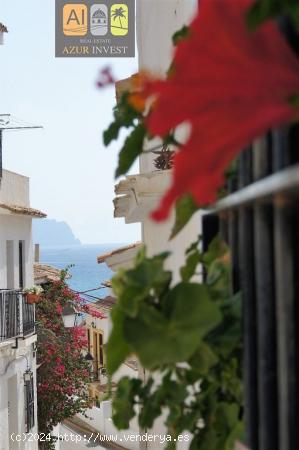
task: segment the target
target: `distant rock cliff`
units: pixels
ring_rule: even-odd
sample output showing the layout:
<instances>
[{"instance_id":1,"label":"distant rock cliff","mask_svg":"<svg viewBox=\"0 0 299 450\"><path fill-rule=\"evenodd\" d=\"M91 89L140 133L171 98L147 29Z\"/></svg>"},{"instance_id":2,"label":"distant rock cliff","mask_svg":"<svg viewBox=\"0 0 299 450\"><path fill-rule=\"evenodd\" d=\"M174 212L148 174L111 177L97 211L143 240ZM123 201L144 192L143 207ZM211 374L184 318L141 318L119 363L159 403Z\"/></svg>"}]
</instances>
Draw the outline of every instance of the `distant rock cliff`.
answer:
<instances>
[{"instance_id":1,"label":"distant rock cliff","mask_svg":"<svg viewBox=\"0 0 299 450\"><path fill-rule=\"evenodd\" d=\"M37 220L33 221L33 239L34 243L39 243L43 247L68 246L76 246L81 245L80 240L75 237L69 225L65 222L59 222L55 220L51 219L44 219L42 220Z\"/></svg>"}]
</instances>

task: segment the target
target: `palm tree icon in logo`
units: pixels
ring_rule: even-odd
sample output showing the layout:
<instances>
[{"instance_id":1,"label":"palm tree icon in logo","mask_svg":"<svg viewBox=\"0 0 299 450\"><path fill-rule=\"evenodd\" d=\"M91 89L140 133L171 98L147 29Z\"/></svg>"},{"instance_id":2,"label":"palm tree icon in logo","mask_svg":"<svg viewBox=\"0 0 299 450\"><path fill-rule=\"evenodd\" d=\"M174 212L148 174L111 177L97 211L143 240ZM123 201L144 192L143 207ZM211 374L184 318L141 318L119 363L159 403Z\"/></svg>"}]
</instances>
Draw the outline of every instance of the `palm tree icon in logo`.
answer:
<instances>
[{"instance_id":1,"label":"palm tree icon in logo","mask_svg":"<svg viewBox=\"0 0 299 450\"><path fill-rule=\"evenodd\" d=\"M122 21L121 19L123 18L125 19L126 17L124 13L125 13L125 9L124 11L123 7L119 7L121 8L117 8L112 12L112 16L114 20L119 19L119 23L121 28L123 28Z\"/></svg>"},{"instance_id":2,"label":"palm tree icon in logo","mask_svg":"<svg viewBox=\"0 0 299 450\"><path fill-rule=\"evenodd\" d=\"M123 35L127 34L128 30L128 9L126 5L117 4L119 5L114 4L115 8L112 7L111 12L112 23L111 26L112 30L112 34L117 35Z\"/></svg>"}]
</instances>

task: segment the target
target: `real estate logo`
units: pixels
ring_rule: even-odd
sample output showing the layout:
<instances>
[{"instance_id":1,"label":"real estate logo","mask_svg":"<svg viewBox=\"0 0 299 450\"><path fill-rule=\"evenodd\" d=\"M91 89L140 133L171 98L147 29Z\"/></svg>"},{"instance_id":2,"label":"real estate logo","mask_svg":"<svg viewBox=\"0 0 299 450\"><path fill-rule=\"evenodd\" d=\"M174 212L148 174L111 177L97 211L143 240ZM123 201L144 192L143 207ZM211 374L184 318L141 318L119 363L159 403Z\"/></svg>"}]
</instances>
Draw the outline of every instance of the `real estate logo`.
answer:
<instances>
[{"instance_id":1,"label":"real estate logo","mask_svg":"<svg viewBox=\"0 0 299 450\"><path fill-rule=\"evenodd\" d=\"M116 3L115 0L106 0L102 3L97 3L87 0L84 2L75 0L71 2L64 0L56 0L56 57L131 57L135 56L135 0L126 0L120 3Z\"/></svg>"}]
</instances>

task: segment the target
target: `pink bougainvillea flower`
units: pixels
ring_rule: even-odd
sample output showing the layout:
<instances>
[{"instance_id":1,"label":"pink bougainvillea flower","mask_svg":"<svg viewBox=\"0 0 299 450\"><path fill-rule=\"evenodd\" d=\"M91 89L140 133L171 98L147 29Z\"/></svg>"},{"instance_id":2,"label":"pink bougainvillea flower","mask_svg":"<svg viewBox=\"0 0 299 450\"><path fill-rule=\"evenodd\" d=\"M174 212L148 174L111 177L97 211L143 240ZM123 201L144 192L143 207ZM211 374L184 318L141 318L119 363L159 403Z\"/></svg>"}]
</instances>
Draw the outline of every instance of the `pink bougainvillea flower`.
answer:
<instances>
[{"instance_id":1,"label":"pink bougainvillea flower","mask_svg":"<svg viewBox=\"0 0 299 450\"><path fill-rule=\"evenodd\" d=\"M90 305L85 305L84 308L85 312L96 318L103 319L107 318L106 317L105 315L100 312L97 308Z\"/></svg>"},{"instance_id":2,"label":"pink bougainvillea flower","mask_svg":"<svg viewBox=\"0 0 299 450\"><path fill-rule=\"evenodd\" d=\"M185 193L191 193L198 205L205 205L215 201L217 190L224 182L223 173L232 159L250 142L272 128L282 125L299 117L299 111L291 104L290 99L299 93L299 62L275 24L269 21L253 33L248 30L246 24L246 13L253 0L234 1L230 0L201 0L198 14L191 25L190 37L178 45L174 59L174 70L168 80L156 82L154 88L157 99L154 107L146 122L152 134L163 136L180 123L187 121L191 124L191 134L188 141L177 153L174 160L174 169L172 185L153 214L155 220L165 220L173 203Z\"/></svg>"},{"instance_id":3,"label":"pink bougainvillea flower","mask_svg":"<svg viewBox=\"0 0 299 450\"><path fill-rule=\"evenodd\" d=\"M61 305L58 303L56 306L56 311L58 314L62 314L63 309Z\"/></svg>"}]
</instances>

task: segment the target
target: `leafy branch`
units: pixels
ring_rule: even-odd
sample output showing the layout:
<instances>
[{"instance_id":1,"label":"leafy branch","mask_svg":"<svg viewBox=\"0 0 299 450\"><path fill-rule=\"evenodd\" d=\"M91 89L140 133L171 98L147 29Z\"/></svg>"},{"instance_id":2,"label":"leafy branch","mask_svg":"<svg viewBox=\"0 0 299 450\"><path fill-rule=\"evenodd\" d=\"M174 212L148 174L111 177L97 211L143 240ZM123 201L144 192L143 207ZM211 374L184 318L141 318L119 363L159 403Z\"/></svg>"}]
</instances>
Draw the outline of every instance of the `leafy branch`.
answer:
<instances>
[{"instance_id":1,"label":"leafy branch","mask_svg":"<svg viewBox=\"0 0 299 450\"><path fill-rule=\"evenodd\" d=\"M281 15L285 15L289 16L298 32L299 30L299 5L297 0L257 0L253 5L249 11L247 17L247 22L250 29L254 30L264 22L267 20L275 18Z\"/></svg>"},{"instance_id":2,"label":"leafy branch","mask_svg":"<svg viewBox=\"0 0 299 450\"><path fill-rule=\"evenodd\" d=\"M111 376L130 354L135 354L141 363L149 372L146 380L122 378L119 383L113 400L114 422L119 429L127 428L137 409L139 423L142 428L151 428L156 418L166 411L167 415L165 424L171 438L167 445L167 449L174 449L177 436L188 430L194 437L190 449L211 450L232 450L235 440L243 434L242 415L243 404L241 373L241 295L231 296L229 291L230 269L228 249L224 242L217 237L204 255L199 249L199 241L193 244L187 251L186 265L181 269L182 281L171 288L172 274L164 269L164 262L170 254L166 253L147 259L144 249L137 257L134 268L120 271L112 280L113 288L118 300L112 314L113 328L107 348L108 370ZM200 284L190 281L201 263L207 273L205 282Z\"/></svg>"}]
</instances>

